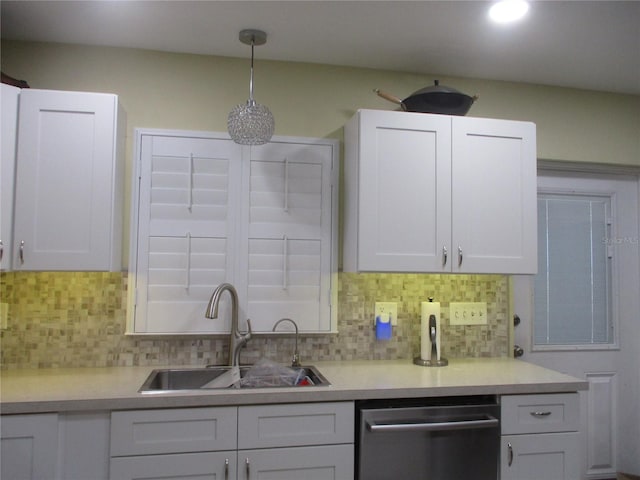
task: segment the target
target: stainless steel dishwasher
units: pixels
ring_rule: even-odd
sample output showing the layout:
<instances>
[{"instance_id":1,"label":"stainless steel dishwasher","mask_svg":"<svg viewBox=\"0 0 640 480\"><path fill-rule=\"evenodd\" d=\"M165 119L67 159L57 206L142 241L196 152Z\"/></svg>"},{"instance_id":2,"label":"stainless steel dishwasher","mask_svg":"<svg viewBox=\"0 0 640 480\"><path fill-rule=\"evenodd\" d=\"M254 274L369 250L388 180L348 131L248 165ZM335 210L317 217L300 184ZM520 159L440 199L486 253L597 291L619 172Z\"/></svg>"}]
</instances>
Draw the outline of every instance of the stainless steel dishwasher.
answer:
<instances>
[{"instance_id":1,"label":"stainless steel dishwasher","mask_svg":"<svg viewBox=\"0 0 640 480\"><path fill-rule=\"evenodd\" d=\"M356 444L356 462L357 480L498 480L499 467L500 433L500 410L496 396L470 396L459 397L361 401L356 404L358 437Z\"/></svg>"}]
</instances>

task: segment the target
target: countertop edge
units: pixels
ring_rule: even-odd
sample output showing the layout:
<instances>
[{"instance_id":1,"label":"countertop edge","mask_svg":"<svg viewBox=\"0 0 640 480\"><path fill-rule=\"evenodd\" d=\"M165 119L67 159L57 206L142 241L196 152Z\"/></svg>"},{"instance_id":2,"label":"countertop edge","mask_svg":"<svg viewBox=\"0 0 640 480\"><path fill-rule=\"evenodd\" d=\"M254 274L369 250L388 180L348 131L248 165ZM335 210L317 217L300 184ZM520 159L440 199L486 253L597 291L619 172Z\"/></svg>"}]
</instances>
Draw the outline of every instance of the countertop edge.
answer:
<instances>
[{"instance_id":1,"label":"countertop edge","mask_svg":"<svg viewBox=\"0 0 640 480\"><path fill-rule=\"evenodd\" d=\"M177 368L173 366L72 368L1 371L0 414L20 414L58 412L63 413L141 409L219 406L346 401L374 399L409 398L478 395L513 395L575 392L588 389L588 382L569 375L515 359L503 358L467 359L450 359L448 367L435 369L417 366L406 360L386 360L315 362L316 366L332 385L315 387L288 387L256 389L202 390L173 392L139 393L138 389L153 370L159 368Z\"/></svg>"},{"instance_id":2,"label":"countertop edge","mask_svg":"<svg viewBox=\"0 0 640 480\"><path fill-rule=\"evenodd\" d=\"M511 384L480 386L460 386L409 388L384 388L334 389L330 387L322 387L308 391L287 388L279 389L262 389L258 391L243 391L227 393L214 392L210 393L143 394L122 398L96 398L60 400L0 402L0 415L17 414L86 412L97 411L111 411L136 409L180 408L253 405L262 404L327 402L379 399L483 395L514 395L576 392L588 389L588 382L584 381L558 383Z\"/></svg>"}]
</instances>

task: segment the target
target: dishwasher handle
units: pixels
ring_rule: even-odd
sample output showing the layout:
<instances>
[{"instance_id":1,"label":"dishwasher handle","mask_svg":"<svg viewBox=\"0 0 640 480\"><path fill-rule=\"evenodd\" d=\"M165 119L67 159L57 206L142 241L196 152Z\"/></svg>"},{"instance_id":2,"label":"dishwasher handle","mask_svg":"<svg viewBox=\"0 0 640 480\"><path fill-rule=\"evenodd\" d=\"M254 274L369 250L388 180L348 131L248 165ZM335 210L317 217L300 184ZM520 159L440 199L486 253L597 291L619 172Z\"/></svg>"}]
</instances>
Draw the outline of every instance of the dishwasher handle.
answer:
<instances>
[{"instance_id":1,"label":"dishwasher handle","mask_svg":"<svg viewBox=\"0 0 640 480\"><path fill-rule=\"evenodd\" d=\"M434 422L398 423L387 423L379 424L372 420L367 420L366 425L368 430L373 433L380 432L416 432L455 430L466 429L491 428L499 426L499 420L493 416L488 414L484 414L477 419L472 419L456 420L453 418L449 420Z\"/></svg>"}]
</instances>

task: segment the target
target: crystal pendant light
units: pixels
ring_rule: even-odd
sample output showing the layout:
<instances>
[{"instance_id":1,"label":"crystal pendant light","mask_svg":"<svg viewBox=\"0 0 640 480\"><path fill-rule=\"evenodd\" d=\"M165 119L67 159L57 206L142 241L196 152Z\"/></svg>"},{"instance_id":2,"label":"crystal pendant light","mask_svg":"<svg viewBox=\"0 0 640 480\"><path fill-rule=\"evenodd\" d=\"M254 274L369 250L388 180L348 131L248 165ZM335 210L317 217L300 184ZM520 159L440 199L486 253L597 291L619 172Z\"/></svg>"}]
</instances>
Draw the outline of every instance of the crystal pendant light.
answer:
<instances>
[{"instance_id":1,"label":"crystal pendant light","mask_svg":"<svg viewBox=\"0 0 640 480\"><path fill-rule=\"evenodd\" d=\"M254 46L258 45L262 45L266 43L266 33L262 31L250 29L248 30L242 30L239 35L240 41L245 44L251 45L251 68L249 98L246 103L237 105L229 114L227 124L229 133L234 142L244 145L261 145L267 143L271 138L273 134L275 126L275 121L273 115L266 106L256 103L253 97L253 76L254 54Z\"/></svg>"}]
</instances>

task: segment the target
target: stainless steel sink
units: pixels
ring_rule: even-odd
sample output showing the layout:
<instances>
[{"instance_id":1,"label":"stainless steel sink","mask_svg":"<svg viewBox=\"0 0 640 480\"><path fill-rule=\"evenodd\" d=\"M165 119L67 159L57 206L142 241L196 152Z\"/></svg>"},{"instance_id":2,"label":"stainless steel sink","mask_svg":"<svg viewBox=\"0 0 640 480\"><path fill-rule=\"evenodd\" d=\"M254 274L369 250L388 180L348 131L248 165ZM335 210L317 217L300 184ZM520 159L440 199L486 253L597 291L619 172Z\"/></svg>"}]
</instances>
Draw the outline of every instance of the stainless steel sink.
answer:
<instances>
[{"instance_id":1,"label":"stainless steel sink","mask_svg":"<svg viewBox=\"0 0 640 480\"><path fill-rule=\"evenodd\" d=\"M221 389L204 387L212 380L230 370L230 366L214 366L203 368L167 369L157 369L152 371L138 391L144 393L195 390ZM303 380L295 386L290 385L283 382L279 384L271 378L264 382L264 386L256 386L243 385L239 387L244 389L259 388L288 387L300 388L323 386L327 386L331 383L321 374L315 366L297 367L304 370ZM241 378L244 378L251 367L247 366L240 367Z\"/></svg>"}]
</instances>

